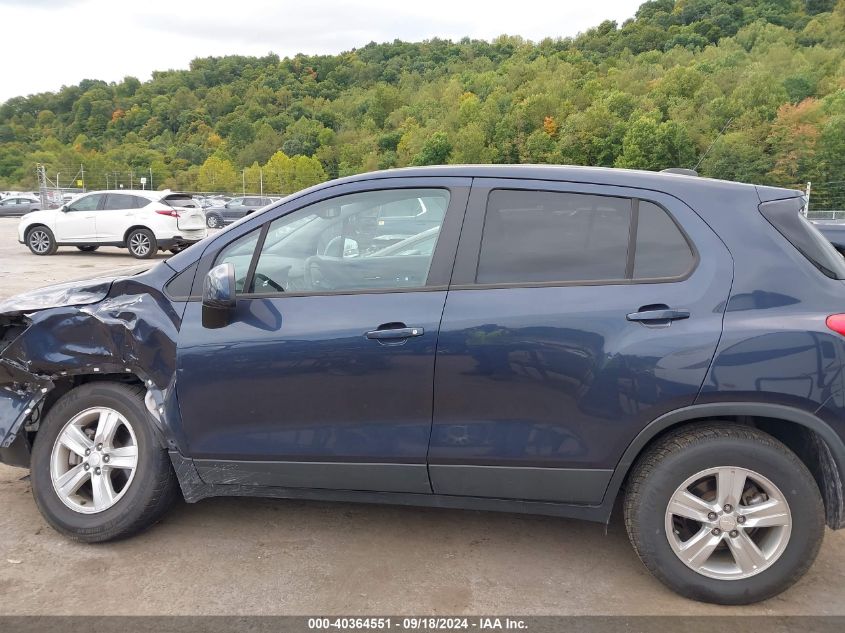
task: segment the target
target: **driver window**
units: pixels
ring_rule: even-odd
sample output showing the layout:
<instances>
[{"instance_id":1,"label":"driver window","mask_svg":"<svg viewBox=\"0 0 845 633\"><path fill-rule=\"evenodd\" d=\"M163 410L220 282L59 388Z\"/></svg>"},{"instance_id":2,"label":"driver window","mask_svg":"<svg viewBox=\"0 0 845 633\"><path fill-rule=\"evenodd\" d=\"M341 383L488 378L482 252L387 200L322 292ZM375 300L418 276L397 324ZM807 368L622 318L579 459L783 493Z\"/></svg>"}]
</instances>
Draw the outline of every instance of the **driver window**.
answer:
<instances>
[{"instance_id":1,"label":"driver window","mask_svg":"<svg viewBox=\"0 0 845 633\"><path fill-rule=\"evenodd\" d=\"M102 194L96 194L94 195L87 196L80 198L68 206L68 211L90 211L95 210L98 208L101 197L102 199Z\"/></svg>"},{"instance_id":2,"label":"driver window","mask_svg":"<svg viewBox=\"0 0 845 633\"><path fill-rule=\"evenodd\" d=\"M450 200L448 191L439 189L397 189L346 195L317 203L283 216L271 223L257 263L251 291L257 294L275 294L285 292L340 292L356 290L373 290L415 288L425 286L438 235Z\"/></svg>"}]
</instances>

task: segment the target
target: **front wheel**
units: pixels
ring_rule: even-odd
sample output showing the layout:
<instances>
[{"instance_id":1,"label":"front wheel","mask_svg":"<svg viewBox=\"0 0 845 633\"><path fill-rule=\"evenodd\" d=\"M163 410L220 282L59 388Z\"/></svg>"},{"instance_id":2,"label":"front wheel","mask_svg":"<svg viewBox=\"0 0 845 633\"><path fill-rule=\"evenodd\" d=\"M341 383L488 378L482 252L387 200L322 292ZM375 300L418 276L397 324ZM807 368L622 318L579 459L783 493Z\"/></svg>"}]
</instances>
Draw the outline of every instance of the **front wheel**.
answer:
<instances>
[{"instance_id":1,"label":"front wheel","mask_svg":"<svg viewBox=\"0 0 845 633\"><path fill-rule=\"evenodd\" d=\"M141 530L158 520L176 496L176 482L166 451L160 447L152 431L141 388L113 382L94 382L75 388L60 399L44 418L34 444L31 463L32 490L36 503L48 523L58 531L76 540L88 542L101 542L124 537Z\"/></svg>"},{"instance_id":2,"label":"front wheel","mask_svg":"<svg viewBox=\"0 0 845 633\"><path fill-rule=\"evenodd\" d=\"M51 230L44 226L36 226L28 231L26 235L26 243L28 247L33 254L41 256L52 255L56 253L58 249L55 237Z\"/></svg>"},{"instance_id":3,"label":"front wheel","mask_svg":"<svg viewBox=\"0 0 845 633\"><path fill-rule=\"evenodd\" d=\"M221 219L217 216L212 214L207 216L206 222L208 228L218 228L223 225Z\"/></svg>"},{"instance_id":4,"label":"front wheel","mask_svg":"<svg viewBox=\"0 0 845 633\"><path fill-rule=\"evenodd\" d=\"M136 258L141 259L147 259L151 258L157 253L158 249L157 241L153 233L147 229L134 229L127 237L126 243L131 255Z\"/></svg>"},{"instance_id":5,"label":"front wheel","mask_svg":"<svg viewBox=\"0 0 845 633\"><path fill-rule=\"evenodd\" d=\"M691 599L727 605L749 604L775 596L793 585L812 566L824 534L824 510L818 486L803 462L777 439L756 429L723 422L669 433L638 461L629 479L625 503L625 522L632 545L647 568L668 587Z\"/></svg>"}]
</instances>

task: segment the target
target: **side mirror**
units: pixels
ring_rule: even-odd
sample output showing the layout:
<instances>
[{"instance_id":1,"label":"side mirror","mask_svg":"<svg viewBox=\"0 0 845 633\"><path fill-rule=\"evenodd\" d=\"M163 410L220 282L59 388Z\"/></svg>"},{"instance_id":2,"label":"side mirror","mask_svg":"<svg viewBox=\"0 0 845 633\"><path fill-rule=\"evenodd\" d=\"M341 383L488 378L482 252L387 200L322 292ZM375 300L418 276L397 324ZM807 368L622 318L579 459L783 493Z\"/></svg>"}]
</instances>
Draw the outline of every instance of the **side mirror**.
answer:
<instances>
[{"instance_id":1,"label":"side mirror","mask_svg":"<svg viewBox=\"0 0 845 633\"><path fill-rule=\"evenodd\" d=\"M225 263L212 268L206 275L203 286L202 303L202 318L203 326L209 328L221 328L229 323L229 311L236 306L236 292L235 269L233 263Z\"/></svg>"}]
</instances>

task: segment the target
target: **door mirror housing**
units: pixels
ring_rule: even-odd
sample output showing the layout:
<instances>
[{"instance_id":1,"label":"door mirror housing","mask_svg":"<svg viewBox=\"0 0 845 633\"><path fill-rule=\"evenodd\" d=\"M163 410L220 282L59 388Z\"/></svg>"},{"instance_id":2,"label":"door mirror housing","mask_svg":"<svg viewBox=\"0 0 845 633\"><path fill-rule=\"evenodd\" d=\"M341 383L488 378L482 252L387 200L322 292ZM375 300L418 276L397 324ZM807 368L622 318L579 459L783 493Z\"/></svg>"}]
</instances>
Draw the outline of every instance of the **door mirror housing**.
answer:
<instances>
[{"instance_id":1,"label":"door mirror housing","mask_svg":"<svg viewBox=\"0 0 845 633\"><path fill-rule=\"evenodd\" d=\"M236 290L235 269L233 263L223 263L211 269L207 274L204 280L202 299L202 316L203 326L209 328L219 328L228 324L229 311L236 306Z\"/></svg>"}]
</instances>

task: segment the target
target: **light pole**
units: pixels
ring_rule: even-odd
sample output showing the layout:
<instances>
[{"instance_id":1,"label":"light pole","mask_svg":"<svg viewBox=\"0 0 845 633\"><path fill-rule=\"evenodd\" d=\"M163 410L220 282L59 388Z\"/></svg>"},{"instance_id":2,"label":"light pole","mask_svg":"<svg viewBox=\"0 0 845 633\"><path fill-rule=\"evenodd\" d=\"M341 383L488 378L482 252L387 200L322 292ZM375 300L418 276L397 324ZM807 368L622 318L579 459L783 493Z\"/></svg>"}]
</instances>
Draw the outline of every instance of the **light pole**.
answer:
<instances>
[{"instance_id":1,"label":"light pole","mask_svg":"<svg viewBox=\"0 0 845 633\"><path fill-rule=\"evenodd\" d=\"M242 195L246 196L245 195L245 169L243 169L242 172Z\"/></svg>"}]
</instances>

